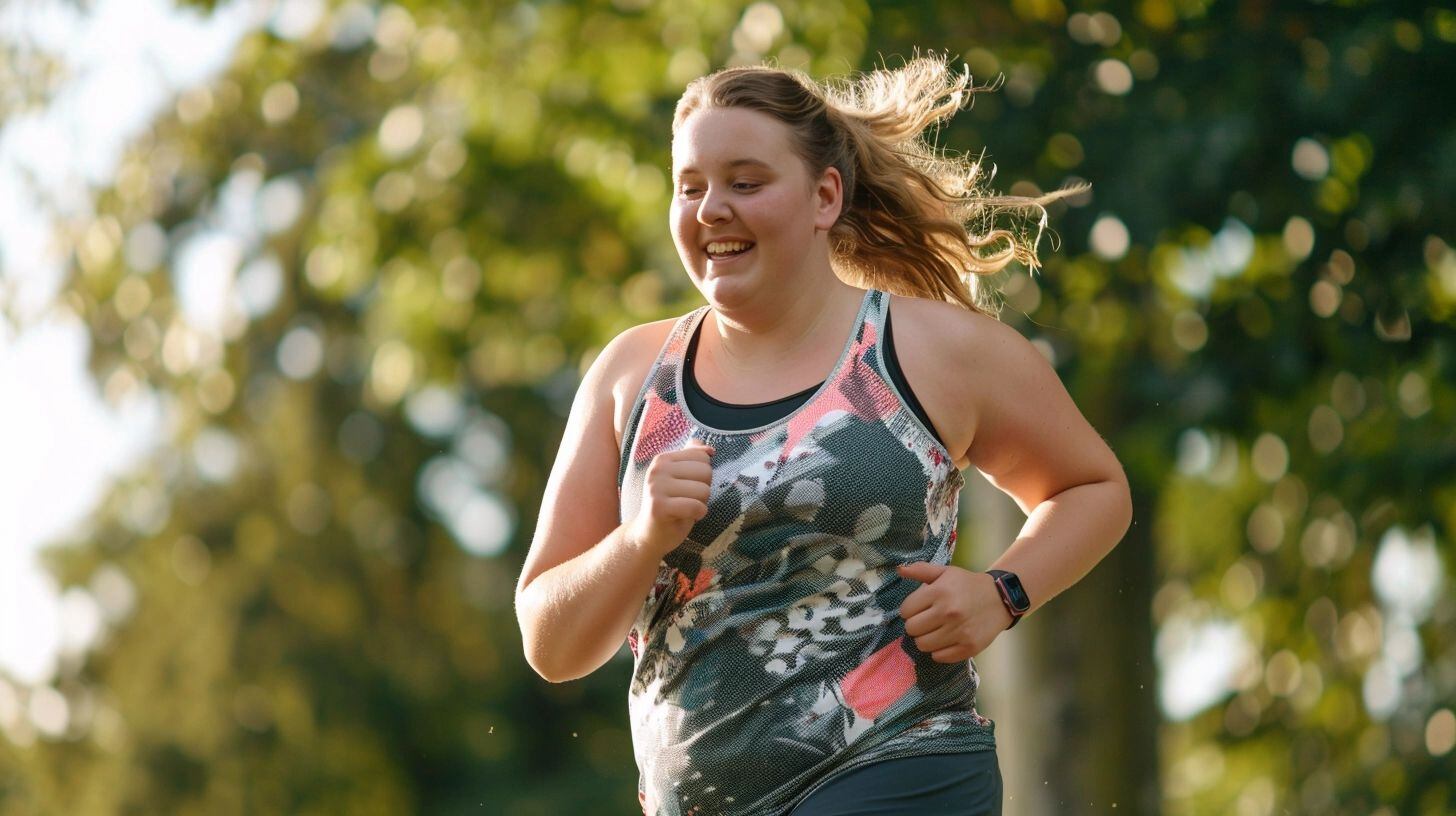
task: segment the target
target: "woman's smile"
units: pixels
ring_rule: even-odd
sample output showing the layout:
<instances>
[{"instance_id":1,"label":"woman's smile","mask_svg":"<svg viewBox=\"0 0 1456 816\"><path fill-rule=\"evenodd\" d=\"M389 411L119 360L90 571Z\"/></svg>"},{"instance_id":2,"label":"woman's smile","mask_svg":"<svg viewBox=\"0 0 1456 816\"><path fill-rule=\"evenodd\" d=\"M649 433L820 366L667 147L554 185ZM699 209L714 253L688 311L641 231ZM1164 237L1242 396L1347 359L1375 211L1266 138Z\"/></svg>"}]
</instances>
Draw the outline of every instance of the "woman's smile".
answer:
<instances>
[{"instance_id":1,"label":"woman's smile","mask_svg":"<svg viewBox=\"0 0 1456 816\"><path fill-rule=\"evenodd\" d=\"M706 253L714 268L730 265L741 260L753 251L755 245L741 242L710 243Z\"/></svg>"}]
</instances>

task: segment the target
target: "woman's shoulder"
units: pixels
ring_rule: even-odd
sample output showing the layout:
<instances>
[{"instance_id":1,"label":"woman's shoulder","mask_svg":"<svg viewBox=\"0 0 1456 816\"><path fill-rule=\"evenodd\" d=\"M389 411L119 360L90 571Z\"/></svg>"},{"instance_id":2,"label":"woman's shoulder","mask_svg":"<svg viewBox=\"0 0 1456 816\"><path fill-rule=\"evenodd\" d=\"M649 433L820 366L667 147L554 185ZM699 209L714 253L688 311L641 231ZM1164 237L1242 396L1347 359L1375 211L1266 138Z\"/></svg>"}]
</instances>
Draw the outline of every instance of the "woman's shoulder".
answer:
<instances>
[{"instance_id":1,"label":"woman's shoulder","mask_svg":"<svg viewBox=\"0 0 1456 816\"><path fill-rule=\"evenodd\" d=\"M601 355L612 355L603 362L609 367L602 381L610 388L613 402L614 427L619 450L630 413L652 366L676 324L684 315L680 315L635 325L622 331L602 350Z\"/></svg>"},{"instance_id":2,"label":"woman's shoulder","mask_svg":"<svg viewBox=\"0 0 1456 816\"><path fill-rule=\"evenodd\" d=\"M915 297L895 296L891 303L895 347L899 363L934 419L944 415L948 446L958 454L969 451L983 427L982 418L1004 413L1009 402L1020 398L1020 392L1005 386L1049 367L1041 352L1020 331L992 316L955 303ZM966 467L970 460L962 458L956 464Z\"/></svg>"},{"instance_id":3,"label":"woman's shoulder","mask_svg":"<svg viewBox=\"0 0 1456 816\"><path fill-rule=\"evenodd\" d=\"M973 346L1005 337L1007 331L1020 337L1019 332L994 317L979 311L974 311L956 303L921 297L895 294L892 299L890 309L898 345L902 325L907 327L907 331L915 331L912 326L932 340L940 347L967 345Z\"/></svg>"}]
</instances>

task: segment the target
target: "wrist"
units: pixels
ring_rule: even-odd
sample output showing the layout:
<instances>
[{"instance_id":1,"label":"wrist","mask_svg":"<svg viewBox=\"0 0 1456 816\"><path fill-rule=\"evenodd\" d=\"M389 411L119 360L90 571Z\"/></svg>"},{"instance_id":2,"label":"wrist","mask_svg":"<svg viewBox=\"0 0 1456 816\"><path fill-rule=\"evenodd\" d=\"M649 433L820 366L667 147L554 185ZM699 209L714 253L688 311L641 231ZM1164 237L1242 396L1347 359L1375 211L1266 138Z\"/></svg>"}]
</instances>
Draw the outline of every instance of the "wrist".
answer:
<instances>
[{"instance_id":1,"label":"wrist","mask_svg":"<svg viewBox=\"0 0 1456 816\"><path fill-rule=\"evenodd\" d=\"M1005 616L1005 621L1002 628L1003 632L1015 626L1019 619L1018 616L1014 615L1011 611L1005 608L1004 603L1001 610Z\"/></svg>"},{"instance_id":2,"label":"wrist","mask_svg":"<svg viewBox=\"0 0 1456 816\"><path fill-rule=\"evenodd\" d=\"M648 531L642 530L639 525L630 522L622 526L620 542L635 555L642 558L661 559L663 549L659 543L655 541Z\"/></svg>"}]
</instances>

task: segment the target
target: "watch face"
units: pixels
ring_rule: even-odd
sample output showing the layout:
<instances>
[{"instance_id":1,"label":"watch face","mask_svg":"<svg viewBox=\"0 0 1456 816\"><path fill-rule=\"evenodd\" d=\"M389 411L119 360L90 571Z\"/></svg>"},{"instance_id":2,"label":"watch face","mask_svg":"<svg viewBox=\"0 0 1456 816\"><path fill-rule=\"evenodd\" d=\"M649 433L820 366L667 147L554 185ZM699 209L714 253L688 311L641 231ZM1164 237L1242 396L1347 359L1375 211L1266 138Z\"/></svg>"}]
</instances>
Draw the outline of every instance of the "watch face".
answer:
<instances>
[{"instance_id":1,"label":"watch face","mask_svg":"<svg viewBox=\"0 0 1456 816\"><path fill-rule=\"evenodd\" d=\"M1013 574L1005 574L1001 576L1002 581L1008 592L1013 606L1020 611L1029 608L1029 599L1024 590L1018 577Z\"/></svg>"}]
</instances>

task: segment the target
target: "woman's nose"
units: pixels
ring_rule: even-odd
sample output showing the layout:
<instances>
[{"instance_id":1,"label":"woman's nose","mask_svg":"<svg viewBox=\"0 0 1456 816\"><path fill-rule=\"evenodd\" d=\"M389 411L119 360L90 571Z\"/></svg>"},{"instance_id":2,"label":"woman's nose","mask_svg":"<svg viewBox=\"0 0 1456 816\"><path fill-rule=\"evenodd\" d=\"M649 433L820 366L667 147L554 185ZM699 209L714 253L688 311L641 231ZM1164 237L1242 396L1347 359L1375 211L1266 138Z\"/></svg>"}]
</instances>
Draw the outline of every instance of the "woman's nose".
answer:
<instances>
[{"instance_id":1,"label":"woman's nose","mask_svg":"<svg viewBox=\"0 0 1456 816\"><path fill-rule=\"evenodd\" d=\"M712 188L704 192L699 204L697 218L701 224L710 226L730 220L732 216L731 210L723 196Z\"/></svg>"}]
</instances>

